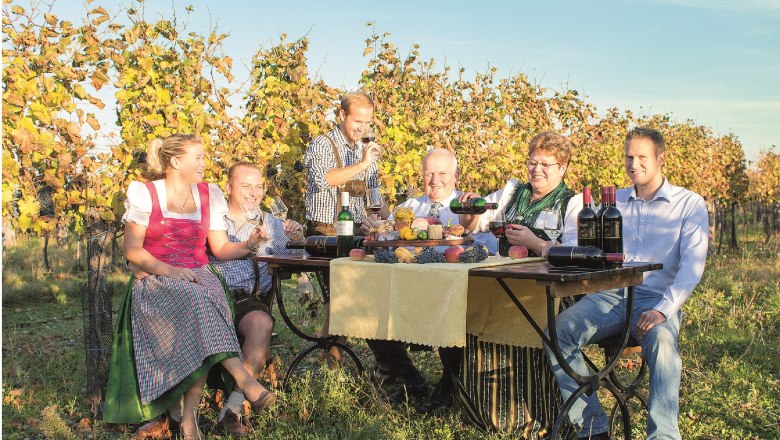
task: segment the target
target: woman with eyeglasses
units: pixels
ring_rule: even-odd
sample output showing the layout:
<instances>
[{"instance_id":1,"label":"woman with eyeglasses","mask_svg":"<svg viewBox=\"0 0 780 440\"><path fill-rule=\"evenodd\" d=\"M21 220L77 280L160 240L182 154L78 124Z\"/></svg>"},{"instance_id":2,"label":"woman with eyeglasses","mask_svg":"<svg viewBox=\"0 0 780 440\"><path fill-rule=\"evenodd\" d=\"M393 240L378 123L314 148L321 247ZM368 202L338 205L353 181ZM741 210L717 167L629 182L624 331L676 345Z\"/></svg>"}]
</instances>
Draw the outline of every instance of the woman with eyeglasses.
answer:
<instances>
[{"instance_id":1,"label":"woman with eyeglasses","mask_svg":"<svg viewBox=\"0 0 780 440\"><path fill-rule=\"evenodd\" d=\"M460 215L460 222L468 230L485 233L492 222L503 214L507 227L499 239L499 253L506 257L509 247L516 245L527 246L530 256L544 256L549 248L557 244L577 244L577 216L582 207L582 196L574 194L563 181L572 155L572 143L564 136L550 132L544 132L535 136L529 144L526 183L511 178L503 189L484 197L489 202L498 202L498 209L479 215ZM478 340L476 336L468 335L466 356L477 361L465 366L464 381L466 386L479 391L474 394L483 398L477 404L477 414L470 414L482 423L503 431L521 430L529 438L542 438L549 433L562 405L553 376L543 349L502 345ZM561 432L563 438L574 436L574 428L566 425ZM561 218L557 227L548 225L550 218ZM460 199L479 197L476 193L465 193ZM552 240L546 230L559 235ZM504 401L497 401L491 396L503 396L496 398Z\"/></svg>"}]
</instances>

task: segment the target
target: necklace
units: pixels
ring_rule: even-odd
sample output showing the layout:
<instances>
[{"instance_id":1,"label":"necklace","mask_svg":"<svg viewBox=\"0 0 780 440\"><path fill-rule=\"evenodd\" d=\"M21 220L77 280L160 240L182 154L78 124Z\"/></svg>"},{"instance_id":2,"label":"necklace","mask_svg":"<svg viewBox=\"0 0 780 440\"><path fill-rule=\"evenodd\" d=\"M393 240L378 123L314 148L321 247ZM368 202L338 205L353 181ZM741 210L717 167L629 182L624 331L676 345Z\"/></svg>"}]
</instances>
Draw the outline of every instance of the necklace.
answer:
<instances>
[{"instance_id":1,"label":"necklace","mask_svg":"<svg viewBox=\"0 0 780 440\"><path fill-rule=\"evenodd\" d=\"M190 198L189 195L191 194L186 194L183 201L178 209L180 211L178 212L183 212ZM171 192L175 197L174 196L174 200L179 200L182 198L177 194L175 194L172 190Z\"/></svg>"}]
</instances>

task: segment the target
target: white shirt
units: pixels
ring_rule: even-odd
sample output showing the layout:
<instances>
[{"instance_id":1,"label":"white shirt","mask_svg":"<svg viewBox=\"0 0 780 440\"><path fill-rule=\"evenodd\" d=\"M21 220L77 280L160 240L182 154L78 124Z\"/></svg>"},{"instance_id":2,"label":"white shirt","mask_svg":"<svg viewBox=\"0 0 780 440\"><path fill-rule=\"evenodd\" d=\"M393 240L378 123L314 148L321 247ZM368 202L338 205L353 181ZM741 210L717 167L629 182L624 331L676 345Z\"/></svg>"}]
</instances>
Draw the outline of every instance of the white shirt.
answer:
<instances>
[{"instance_id":1,"label":"white shirt","mask_svg":"<svg viewBox=\"0 0 780 440\"><path fill-rule=\"evenodd\" d=\"M644 273L643 283L636 287L637 291L645 291L660 294L664 297L654 308L668 317L677 312L699 282L704 270L708 248L708 215L704 199L699 195L686 189L671 185L664 177L664 182L653 198L647 201L638 198L634 187L621 189L616 192L617 206L623 216L623 247L627 262L658 262L663 264L663 269Z\"/></svg>"},{"instance_id":2,"label":"white shirt","mask_svg":"<svg viewBox=\"0 0 780 440\"><path fill-rule=\"evenodd\" d=\"M434 202L426 195L407 200L398 206L400 208L409 208L413 210L415 217L427 217ZM450 202L458 197L462 193L459 191L454 191L449 196L440 202L443 206L439 210L438 217L444 226L448 224L459 224L459 216L450 210ZM484 244L492 254L496 254L498 246L497 239L491 233L482 231L473 235L476 244ZM442 251L447 247L437 247L438 250ZM391 214L390 219L394 217Z\"/></svg>"},{"instance_id":3,"label":"white shirt","mask_svg":"<svg viewBox=\"0 0 780 440\"><path fill-rule=\"evenodd\" d=\"M127 198L124 203L126 211L122 219L124 223L130 221L147 228L152 208L152 198L145 184L134 180L129 184L127 191ZM201 215L200 196L196 185L190 185L196 208L195 213L185 214L170 212L167 208L167 195L164 180L156 180L152 182L156 190L163 217L201 221ZM217 185L209 183L210 216L209 229L214 231L227 229L224 218L227 213L227 205L222 191Z\"/></svg>"},{"instance_id":4,"label":"white shirt","mask_svg":"<svg viewBox=\"0 0 780 440\"><path fill-rule=\"evenodd\" d=\"M498 209L494 210L490 210L480 216L476 229L483 232L488 230L490 222L498 211L505 211L510 201L519 182L519 181L513 178L508 180L505 187L484 197L487 202L492 203L498 203ZM577 194L569 200L564 218L563 230L561 234L560 240L563 245L575 246L577 243L577 217L583 206L583 199L582 194ZM542 219L540 215L535 226L539 229L543 229L542 225L538 223Z\"/></svg>"}]
</instances>

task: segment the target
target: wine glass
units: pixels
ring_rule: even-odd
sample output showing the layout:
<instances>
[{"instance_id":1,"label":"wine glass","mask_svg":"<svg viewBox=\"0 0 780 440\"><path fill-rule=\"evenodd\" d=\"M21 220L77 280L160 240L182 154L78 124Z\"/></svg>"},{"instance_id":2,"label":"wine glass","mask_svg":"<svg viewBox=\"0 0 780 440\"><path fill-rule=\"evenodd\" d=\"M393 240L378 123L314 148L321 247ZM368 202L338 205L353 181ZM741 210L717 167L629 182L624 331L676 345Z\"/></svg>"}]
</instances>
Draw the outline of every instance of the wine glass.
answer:
<instances>
[{"instance_id":1,"label":"wine glass","mask_svg":"<svg viewBox=\"0 0 780 440\"><path fill-rule=\"evenodd\" d=\"M556 202L551 209L542 211L544 218L542 227L545 232L551 241L556 241L562 231L563 223L563 219L561 215L561 207L560 202Z\"/></svg>"},{"instance_id":2,"label":"wine glass","mask_svg":"<svg viewBox=\"0 0 780 440\"><path fill-rule=\"evenodd\" d=\"M363 129L360 140L364 145L364 147L371 143L376 141L376 137L373 128L369 127ZM375 151L375 157L381 156L384 152L384 148L383 148L377 144L374 145Z\"/></svg>"},{"instance_id":3,"label":"wine glass","mask_svg":"<svg viewBox=\"0 0 780 440\"><path fill-rule=\"evenodd\" d=\"M491 220L489 225L489 229L492 234L498 239L504 236L506 227L506 219L505 214L503 209L495 210L494 216Z\"/></svg>"},{"instance_id":4,"label":"wine glass","mask_svg":"<svg viewBox=\"0 0 780 440\"><path fill-rule=\"evenodd\" d=\"M270 209L273 216L278 218L282 220L286 220L288 211L287 207L279 196L274 196L271 204Z\"/></svg>"},{"instance_id":5,"label":"wine glass","mask_svg":"<svg viewBox=\"0 0 780 440\"><path fill-rule=\"evenodd\" d=\"M257 227L262 225L263 215L258 205L250 204L242 204L241 209L244 215L246 222L253 225Z\"/></svg>"},{"instance_id":6,"label":"wine glass","mask_svg":"<svg viewBox=\"0 0 780 440\"><path fill-rule=\"evenodd\" d=\"M361 136L361 141L365 144L369 144L370 142L374 142L376 139L375 134L372 128L370 127L366 127L368 128L363 129Z\"/></svg>"},{"instance_id":7,"label":"wine glass","mask_svg":"<svg viewBox=\"0 0 780 440\"><path fill-rule=\"evenodd\" d=\"M370 189L368 195L368 209L374 214L378 214L381 209L384 205L384 199L381 191L377 188L373 189Z\"/></svg>"}]
</instances>

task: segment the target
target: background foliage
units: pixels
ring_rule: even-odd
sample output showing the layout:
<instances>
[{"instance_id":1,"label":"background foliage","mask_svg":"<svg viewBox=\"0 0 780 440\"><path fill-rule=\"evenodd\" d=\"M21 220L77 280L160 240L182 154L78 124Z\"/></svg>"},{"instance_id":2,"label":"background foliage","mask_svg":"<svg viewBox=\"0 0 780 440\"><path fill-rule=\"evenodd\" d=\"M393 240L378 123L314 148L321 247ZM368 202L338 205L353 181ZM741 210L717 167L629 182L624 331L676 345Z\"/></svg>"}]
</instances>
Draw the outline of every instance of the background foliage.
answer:
<instances>
[{"instance_id":1,"label":"background foliage","mask_svg":"<svg viewBox=\"0 0 780 440\"><path fill-rule=\"evenodd\" d=\"M290 42L284 34L274 47L260 48L253 59L249 84L235 84L232 57L223 53L224 34L201 35L186 30L186 19L164 17L152 22L143 17L143 2L111 15L104 7L93 7L80 23L66 22L31 5L26 8L6 0L3 9L4 66L3 83L3 217L17 230L46 231L63 222L82 232L88 207L93 207L99 217L117 227L127 182L139 178L141 153L151 139L179 132L195 132L203 137L210 153L207 178L224 184L226 167L238 160L254 160L268 167L272 185L291 206L291 217L302 220L305 181L299 166L309 140L331 128L340 91L311 76L306 65L307 37ZM666 174L672 183L688 187L706 197L713 207L722 202L753 200L768 206L777 203L778 173L763 173L774 152L764 152L756 173L748 173L741 144L731 133L720 137L691 121L675 122L666 115L639 116L614 108L601 113L575 90L551 90L533 83L522 73L501 79L494 68L466 79L463 69L455 72L447 65L424 59L415 43L404 56L386 33L378 34L369 22L364 54L368 63L358 84L377 99L375 118L379 140L388 150L380 166L383 189L390 200L401 200L421 186L419 172L422 156L433 145L455 151L462 167L461 187L485 193L498 189L510 177L523 177L528 140L539 131L552 130L567 134L577 148L566 182L577 191L586 186L627 185L622 163L622 142L627 129L638 124L661 129L668 141ZM101 128L92 111L107 106L115 107L119 136L115 145L95 147L95 132ZM41 207L41 189L51 187L54 215ZM115 100L106 102L97 97L97 91L110 86Z\"/></svg>"}]
</instances>

